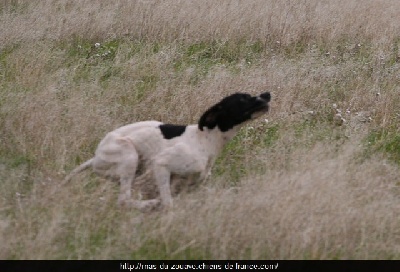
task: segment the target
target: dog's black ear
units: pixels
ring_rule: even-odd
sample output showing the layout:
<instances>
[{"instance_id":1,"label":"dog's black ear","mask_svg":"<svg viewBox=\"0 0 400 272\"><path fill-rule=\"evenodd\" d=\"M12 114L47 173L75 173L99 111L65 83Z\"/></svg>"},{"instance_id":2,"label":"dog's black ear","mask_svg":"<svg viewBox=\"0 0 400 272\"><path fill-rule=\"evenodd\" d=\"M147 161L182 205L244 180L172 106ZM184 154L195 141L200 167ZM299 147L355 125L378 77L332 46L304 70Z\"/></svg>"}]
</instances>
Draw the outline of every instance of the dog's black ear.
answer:
<instances>
[{"instance_id":1,"label":"dog's black ear","mask_svg":"<svg viewBox=\"0 0 400 272\"><path fill-rule=\"evenodd\" d=\"M198 124L199 129L200 129L202 132L204 127L211 129L215 128L217 125L218 117L220 113L222 108L221 105L217 104L206 111L201 117Z\"/></svg>"}]
</instances>

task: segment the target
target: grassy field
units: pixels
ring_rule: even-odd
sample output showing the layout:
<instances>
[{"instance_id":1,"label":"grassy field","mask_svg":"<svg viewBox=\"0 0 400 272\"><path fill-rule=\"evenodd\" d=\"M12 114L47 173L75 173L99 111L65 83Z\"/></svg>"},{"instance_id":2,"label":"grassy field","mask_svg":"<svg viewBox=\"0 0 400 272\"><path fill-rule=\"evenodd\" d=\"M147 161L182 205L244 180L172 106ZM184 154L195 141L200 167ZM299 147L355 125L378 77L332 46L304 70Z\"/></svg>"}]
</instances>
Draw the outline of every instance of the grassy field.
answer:
<instances>
[{"instance_id":1,"label":"grassy field","mask_svg":"<svg viewBox=\"0 0 400 272\"><path fill-rule=\"evenodd\" d=\"M0 259L400 259L400 12L400 2L396 0L304 0L300 1L258 0L241 1L237 0L124 0L118 1L96 0L69 1L65 0L2 0L0 7ZM92 156L97 144L107 132L124 124L151 119L178 124L196 123L202 112L224 96L238 91L256 94L270 90L272 97L270 113L244 127L226 147L214 166L211 180L191 192L183 192L175 198L173 211L145 213L120 208L116 205L118 186L85 171L64 187L58 186L66 174L79 164Z\"/></svg>"}]
</instances>

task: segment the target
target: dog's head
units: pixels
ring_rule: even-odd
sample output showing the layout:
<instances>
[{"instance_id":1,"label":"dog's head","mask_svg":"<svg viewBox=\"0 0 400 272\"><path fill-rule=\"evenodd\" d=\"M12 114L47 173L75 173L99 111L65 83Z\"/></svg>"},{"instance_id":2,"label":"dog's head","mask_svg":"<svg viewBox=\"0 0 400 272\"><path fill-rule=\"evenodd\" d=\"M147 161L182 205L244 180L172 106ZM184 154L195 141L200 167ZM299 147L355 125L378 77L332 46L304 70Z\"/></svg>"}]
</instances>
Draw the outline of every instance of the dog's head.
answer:
<instances>
[{"instance_id":1,"label":"dog's head","mask_svg":"<svg viewBox=\"0 0 400 272\"><path fill-rule=\"evenodd\" d=\"M251 96L250 94L242 93L236 93L226 97L218 103L207 110L201 117L198 124L200 131L205 127L212 129L217 126L223 132L227 131L230 129L247 121L258 117L268 111L269 107L268 103L272 97L268 91L258 96Z\"/></svg>"}]
</instances>

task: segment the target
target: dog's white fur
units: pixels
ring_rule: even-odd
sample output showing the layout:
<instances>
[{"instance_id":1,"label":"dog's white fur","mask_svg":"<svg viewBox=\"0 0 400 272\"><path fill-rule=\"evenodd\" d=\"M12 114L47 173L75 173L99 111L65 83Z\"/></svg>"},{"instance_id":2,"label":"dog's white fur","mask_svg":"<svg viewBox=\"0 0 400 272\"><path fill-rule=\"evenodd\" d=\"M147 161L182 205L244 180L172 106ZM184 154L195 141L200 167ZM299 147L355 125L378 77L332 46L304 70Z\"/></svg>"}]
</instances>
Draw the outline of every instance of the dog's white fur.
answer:
<instances>
[{"instance_id":1,"label":"dog's white fur","mask_svg":"<svg viewBox=\"0 0 400 272\"><path fill-rule=\"evenodd\" d=\"M120 182L120 191L118 199L119 204L132 206L142 210L154 207L159 203L159 199L144 200L140 201L131 199L131 189L137 170L140 161L146 162L146 166L150 169L159 190L162 207L172 207L172 201L170 183L171 173L184 176L188 175L199 174L199 179L204 180L209 175L216 158L224 146L236 133L244 121L227 128L221 129L222 123L227 121L230 117L225 111L234 109L226 109L221 100L221 105L217 104L206 112L198 124L185 126L183 133L177 133L174 137L166 138L160 128L163 123L156 121L143 121L123 126L107 134L99 144L94 157L82 164L74 170L65 178L65 182L69 181L75 174L91 166L96 174L107 177L117 177ZM250 112L249 120L268 110L269 99L263 98L267 93L257 97L252 97L247 94L240 94L252 99L252 103L264 103L264 108ZM236 103L241 103L230 99ZM224 115L224 118L218 117Z\"/></svg>"}]
</instances>

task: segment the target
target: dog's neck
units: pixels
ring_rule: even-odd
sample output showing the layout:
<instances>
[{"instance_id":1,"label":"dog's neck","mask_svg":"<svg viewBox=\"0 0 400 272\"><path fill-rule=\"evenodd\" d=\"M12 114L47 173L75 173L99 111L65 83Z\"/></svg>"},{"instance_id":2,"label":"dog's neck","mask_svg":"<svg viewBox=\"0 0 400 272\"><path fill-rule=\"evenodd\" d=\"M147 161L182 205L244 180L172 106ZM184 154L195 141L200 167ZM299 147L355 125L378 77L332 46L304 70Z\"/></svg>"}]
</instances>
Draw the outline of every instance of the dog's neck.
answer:
<instances>
[{"instance_id":1,"label":"dog's neck","mask_svg":"<svg viewBox=\"0 0 400 272\"><path fill-rule=\"evenodd\" d=\"M211 151L215 152L217 154L221 151L227 142L228 142L236 135L240 128L241 127L237 126L225 132L223 132L217 127L216 127L212 129L204 128L203 130L197 129L197 134L199 135L199 139L202 141L206 142L206 146L210 147Z\"/></svg>"}]
</instances>

